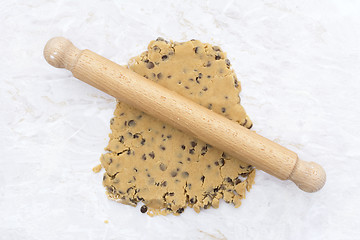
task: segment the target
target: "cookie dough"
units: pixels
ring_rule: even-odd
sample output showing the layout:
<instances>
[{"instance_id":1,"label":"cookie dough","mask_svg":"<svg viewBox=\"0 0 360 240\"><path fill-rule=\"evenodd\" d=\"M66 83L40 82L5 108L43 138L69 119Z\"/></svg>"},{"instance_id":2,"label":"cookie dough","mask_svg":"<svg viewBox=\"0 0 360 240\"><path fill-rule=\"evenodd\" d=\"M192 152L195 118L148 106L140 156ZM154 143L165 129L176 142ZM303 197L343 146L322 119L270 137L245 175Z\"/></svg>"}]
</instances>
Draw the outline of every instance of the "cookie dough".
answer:
<instances>
[{"instance_id":1,"label":"cookie dough","mask_svg":"<svg viewBox=\"0 0 360 240\"><path fill-rule=\"evenodd\" d=\"M229 156L217 149L158 120L119 101L110 124L111 129L110 140L105 153L101 157L101 163L105 170L103 181L109 198L122 203L136 206L139 201L146 205L141 208L141 212L146 212L151 215L172 213L176 215L181 214L187 206L192 207L196 212L211 207L217 208L221 198L237 207L241 205L241 199L245 197L245 192L249 191L254 180L255 174L253 167ZM218 47L195 40L181 43L169 41L159 38L149 43L147 51L129 61L128 67L133 71L210 109L246 127L251 129L252 123L241 105L239 96L240 84L224 52Z\"/></svg>"}]
</instances>

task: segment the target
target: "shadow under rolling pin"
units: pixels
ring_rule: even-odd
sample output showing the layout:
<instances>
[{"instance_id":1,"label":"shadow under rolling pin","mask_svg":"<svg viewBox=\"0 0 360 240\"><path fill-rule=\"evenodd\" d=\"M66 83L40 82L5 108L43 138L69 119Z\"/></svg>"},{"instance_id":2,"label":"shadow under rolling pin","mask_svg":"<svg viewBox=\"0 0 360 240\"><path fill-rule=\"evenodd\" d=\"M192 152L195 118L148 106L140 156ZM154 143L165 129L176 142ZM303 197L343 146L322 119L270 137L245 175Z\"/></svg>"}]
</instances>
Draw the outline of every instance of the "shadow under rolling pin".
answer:
<instances>
[{"instance_id":1,"label":"shadow under rolling pin","mask_svg":"<svg viewBox=\"0 0 360 240\"><path fill-rule=\"evenodd\" d=\"M321 166L313 162L306 162L299 159L297 154L262 136L210 110L195 103L190 100L151 81L89 50L79 50L68 39L57 37L49 40L44 49L44 57L49 64L58 68L65 68L71 71L75 77L146 113L198 138L203 141L241 160L282 180L291 180L302 190L308 192L315 192L322 188L326 180L326 174Z\"/></svg>"}]
</instances>

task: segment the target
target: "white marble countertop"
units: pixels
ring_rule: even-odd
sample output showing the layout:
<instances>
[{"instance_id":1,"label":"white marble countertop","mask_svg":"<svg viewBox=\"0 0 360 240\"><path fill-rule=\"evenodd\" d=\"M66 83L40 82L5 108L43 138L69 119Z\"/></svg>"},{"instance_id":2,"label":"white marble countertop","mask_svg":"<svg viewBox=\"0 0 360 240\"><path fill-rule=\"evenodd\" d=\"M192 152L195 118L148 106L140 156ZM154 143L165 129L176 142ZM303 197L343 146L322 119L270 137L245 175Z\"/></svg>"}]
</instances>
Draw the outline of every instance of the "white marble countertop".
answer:
<instances>
[{"instance_id":1,"label":"white marble countertop","mask_svg":"<svg viewBox=\"0 0 360 240\"><path fill-rule=\"evenodd\" d=\"M0 239L246 239L359 239L360 233L360 173L360 93L360 1L282 1L278 0L254 1L110 1L55 1L35 0L31 1L1 1L0 10L0 155ZM47 40L55 36L69 37L79 48L88 48L120 64L125 64L129 58L144 51L149 41L159 36L178 41L185 41L193 38L221 46L226 51L242 84L242 103L253 121L257 132L297 152L303 160L319 162L327 170L327 185L318 193L310 194L302 192L289 181L283 182L259 171L252 190L238 210L222 201L219 209L209 209L198 214L188 208L181 216L151 217L140 213L137 209L107 200L102 183L102 174L95 174L90 170L99 163L99 157L108 141L109 121L115 107L115 99L73 78L70 72L52 67L43 60L42 51Z\"/></svg>"}]
</instances>

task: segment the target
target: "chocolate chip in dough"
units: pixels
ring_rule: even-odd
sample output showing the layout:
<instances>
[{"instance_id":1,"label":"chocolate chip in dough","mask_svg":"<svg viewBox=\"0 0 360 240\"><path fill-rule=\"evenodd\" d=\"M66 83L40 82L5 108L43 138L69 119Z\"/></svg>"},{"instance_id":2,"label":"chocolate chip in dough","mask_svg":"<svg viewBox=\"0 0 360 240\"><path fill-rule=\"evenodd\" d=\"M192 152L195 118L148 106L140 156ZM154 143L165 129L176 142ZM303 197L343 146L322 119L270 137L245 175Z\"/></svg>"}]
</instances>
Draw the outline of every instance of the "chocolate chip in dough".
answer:
<instances>
[{"instance_id":1,"label":"chocolate chip in dough","mask_svg":"<svg viewBox=\"0 0 360 240\"><path fill-rule=\"evenodd\" d=\"M155 155L153 151L148 154L153 160L155 157Z\"/></svg>"},{"instance_id":2,"label":"chocolate chip in dough","mask_svg":"<svg viewBox=\"0 0 360 240\"><path fill-rule=\"evenodd\" d=\"M160 165L159 166L161 171L165 171L167 168L167 167L164 163L160 163Z\"/></svg>"},{"instance_id":3,"label":"chocolate chip in dough","mask_svg":"<svg viewBox=\"0 0 360 240\"><path fill-rule=\"evenodd\" d=\"M141 213L146 213L148 209L146 205L143 205L140 209Z\"/></svg>"},{"instance_id":4,"label":"chocolate chip in dough","mask_svg":"<svg viewBox=\"0 0 360 240\"><path fill-rule=\"evenodd\" d=\"M152 62L148 62L146 66L147 66L148 69L150 69L154 68L154 63Z\"/></svg>"}]
</instances>

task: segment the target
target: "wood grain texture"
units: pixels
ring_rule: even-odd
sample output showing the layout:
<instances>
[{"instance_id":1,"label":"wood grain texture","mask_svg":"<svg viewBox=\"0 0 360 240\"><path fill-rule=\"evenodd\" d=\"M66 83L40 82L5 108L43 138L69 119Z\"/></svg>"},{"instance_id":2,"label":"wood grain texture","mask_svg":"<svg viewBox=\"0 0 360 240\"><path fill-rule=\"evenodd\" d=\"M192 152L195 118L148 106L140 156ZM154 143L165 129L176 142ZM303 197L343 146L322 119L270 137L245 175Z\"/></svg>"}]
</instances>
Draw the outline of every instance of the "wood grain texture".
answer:
<instances>
[{"instance_id":1,"label":"wood grain texture","mask_svg":"<svg viewBox=\"0 0 360 240\"><path fill-rule=\"evenodd\" d=\"M320 165L299 160L297 154L259 135L254 132L183 97L178 94L163 87L111 61L88 50L79 51L71 42L64 38L54 38L49 41L44 50L45 59L55 67L64 67L72 72L75 77L142 111L202 140L213 146L282 180L290 179L303 190L307 192L314 192L322 188L325 183L326 176L325 172Z\"/></svg>"}]
</instances>

